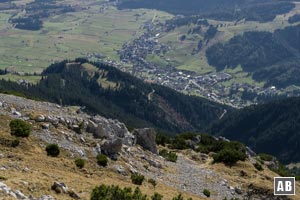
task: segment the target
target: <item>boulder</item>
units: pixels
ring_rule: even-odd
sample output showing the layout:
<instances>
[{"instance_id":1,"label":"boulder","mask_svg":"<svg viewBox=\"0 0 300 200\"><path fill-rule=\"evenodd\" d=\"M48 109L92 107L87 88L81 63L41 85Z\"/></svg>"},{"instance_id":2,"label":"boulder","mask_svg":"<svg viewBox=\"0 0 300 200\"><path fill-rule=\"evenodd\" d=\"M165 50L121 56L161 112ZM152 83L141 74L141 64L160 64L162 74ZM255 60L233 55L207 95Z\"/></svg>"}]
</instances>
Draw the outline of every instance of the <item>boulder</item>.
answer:
<instances>
[{"instance_id":1,"label":"boulder","mask_svg":"<svg viewBox=\"0 0 300 200\"><path fill-rule=\"evenodd\" d=\"M45 116L43 115L38 115L36 119L34 120L37 122L44 122L45 120Z\"/></svg>"},{"instance_id":2,"label":"boulder","mask_svg":"<svg viewBox=\"0 0 300 200\"><path fill-rule=\"evenodd\" d=\"M26 197L21 191L17 190L16 189L15 194L18 200L19 199L27 199L27 195Z\"/></svg>"},{"instance_id":3,"label":"boulder","mask_svg":"<svg viewBox=\"0 0 300 200\"><path fill-rule=\"evenodd\" d=\"M20 112L16 111L14 111L13 114L14 115L18 117L21 117L22 115Z\"/></svg>"},{"instance_id":4,"label":"boulder","mask_svg":"<svg viewBox=\"0 0 300 200\"><path fill-rule=\"evenodd\" d=\"M124 176L127 176L128 174L124 168L124 167L120 165L116 165L113 167L115 171Z\"/></svg>"},{"instance_id":5,"label":"boulder","mask_svg":"<svg viewBox=\"0 0 300 200\"><path fill-rule=\"evenodd\" d=\"M101 147L101 151L106 155L111 158L111 159L116 160L118 156L118 153L121 151L122 147L122 140L119 138L111 140L104 142L104 143Z\"/></svg>"},{"instance_id":6,"label":"boulder","mask_svg":"<svg viewBox=\"0 0 300 200\"><path fill-rule=\"evenodd\" d=\"M54 124L52 125L56 125L60 122L58 118L50 116L47 116L45 120L45 121Z\"/></svg>"},{"instance_id":7,"label":"boulder","mask_svg":"<svg viewBox=\"0 0 300 200\"><path fill-rule=\"evenodd\" d=\"M55 181L51 188L53 190L57 193L59 194L60 193L66 193L68 192L68 188L64 183L60 183Z\"/></svg>"},{"instance_id":8,"label":"boulder","mask_svg":"<svg viewBox=\"0 0 300 200\"><path fill-rule=\"evenodd\" d=\"M109 138L109 136L108 132L105 131L103 127L98 124L94 123L93 121L89 120L87 126L87 132L92 133L95 138L105 139Z\"/></svg>"},{"instance_id":9,"label":"boulder","mask_svg":"<svg viewBox=\"0 0 300 200\"><path fill-rule=\"evenodd\" d=\"M149 159L147 160L150 165L157 168L162 168L162 164L158 161L153 159Z\"/></svg>"},{"instance_id":10,"label":"boulder","mask_svg":"<svg viewBox=\"0 0 300 200\"><path fill-rule=\"evenodd\" d=\"M146 128L142 129L135 129L133 132L134 137L135 135L136 140L136 144L138 144L144 148L144 149L148 150L153 153L156 154L157 154L156 137L156 133L154 129L149 128Z\"/></svg>"},{"instance_id":11,"label":"boulder","mask_svg":"<svg viewBox=\"0 0 300 200\"><path fill-rule=\"evenodd\" d=\"M46 123L44 123L41 125L43 129L47 129L46 130L50 128L50 124Z\"/></svg>"}]
</instances>

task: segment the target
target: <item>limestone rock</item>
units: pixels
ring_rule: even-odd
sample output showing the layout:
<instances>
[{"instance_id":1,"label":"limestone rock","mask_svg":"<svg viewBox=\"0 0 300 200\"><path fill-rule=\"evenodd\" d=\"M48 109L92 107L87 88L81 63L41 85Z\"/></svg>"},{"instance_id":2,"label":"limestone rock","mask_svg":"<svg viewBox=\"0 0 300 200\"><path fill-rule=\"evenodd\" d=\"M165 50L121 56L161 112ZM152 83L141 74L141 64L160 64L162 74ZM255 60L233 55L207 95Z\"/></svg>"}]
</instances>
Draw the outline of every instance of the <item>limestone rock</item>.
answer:
<instances>
[{"instance_id":1,"label":"limestone rock","mask_svg":"<svg viewBox=\"0 0 300 200\"><path fill-rule=\"evenodd\" d=\"M143 147L145 149L150 151L155 154L157 154L156 137L156 133L154 129L149 128L145 128L143 129L135 129L133 132L133 134L136 138L136 143Z\"/></svg>"},{"instance_id":2,"label":"limestone rock","mask_svg":"<svg viewBox=\"0 0 300 200\"><path fill-rule=\"evenodd\" d=\"M113 167L115 171L124 176L127 176L128 174L124 168L124 167L120 165L116 165Z\"/></svg>"},{"instance_id":3,"label":"limestone rock","mask_svg":"<svg viewBox=\"0 0 300 200\"><path fill-rule=\"evenodd\" d=\"M122 140L118 138L117 139L109 140L104 143L101 147L101 151L106 155L111 158L111 159L116 160L118 156L118 153L121 151L122 147Z\"/></svg>"},{"instance_id":4,"label":"limestone rock","mask_svg":"<svg viewBox=\"0 0 300 200\"><path fill-rule=\"evenodd\" d=\"M36 119L37 122L41 122L45 121L45 116L43 115L39 115Z\"/></svg>"},{"instance_id":5,"label":"limestone rock","mask_svg":"<svg viewBox=\"0 0 300 200\"><path fill-rule=\"evenodd\" d=\"M15 192L17 198L20 199L27 199L27 195L26 197L21 191L17 190Z\"/></svg>"}]
</instances>

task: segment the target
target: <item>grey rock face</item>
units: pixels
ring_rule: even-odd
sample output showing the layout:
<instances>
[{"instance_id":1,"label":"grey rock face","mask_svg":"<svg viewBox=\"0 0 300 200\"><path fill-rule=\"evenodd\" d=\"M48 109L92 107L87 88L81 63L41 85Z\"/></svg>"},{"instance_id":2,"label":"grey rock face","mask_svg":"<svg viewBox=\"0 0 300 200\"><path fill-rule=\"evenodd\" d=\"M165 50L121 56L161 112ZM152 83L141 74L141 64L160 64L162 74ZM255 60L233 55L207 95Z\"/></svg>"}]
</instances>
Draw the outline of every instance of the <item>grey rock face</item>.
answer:
<instances>
[{"instance_id":1,"label":"grey rock face","mask_svg":"<svg viewBox=\"0 0 300 200\"><path fill-rule=\"evenodd\" d=\"M118 139L109 140L105 142L104 143L101 147L101 151L106 155L112 159L115 160L117 159L118 155L122 148L122 144L123 144L121 139L120 138L116 138Z\"/></svg>"},{"instance_id":2,"label":"grey rock face","mask_svg":"<svg viewBox=\"0 0 300 200\"><path fill-rule=\"evenodd\" d=\"M150 151L155 154L157 154L156 138L156 132L153 130L155 129L145 128L143 129L135 129L133 132L133 134L136 138L136 143L143 147L145 149Z\"/></svg>"},{"instance_id":3,"label":"grey rock face","mask_svg":"<svg viewBox=\"0 0 300 200\"><path fill-rule=\"evenodd\" d=\"M127 176L128 174L124 168L124 167L120 165L116 165L113 167L115 171L124 176Z\"/></svg>"},{"instance_id":4,"label":"grey rock face","mask_svg":"<svg viewBox=\"0 0 300 200\"><path fill-rule=\"evenodd\" d=\"M95 138L106 139L110 136L109 135L107 131L106 133L105 131L100 124L96 124L96 123L90 120L89 120L88 124L87 129L88 132L92 133Z\"/></svg>"}]
</instances>

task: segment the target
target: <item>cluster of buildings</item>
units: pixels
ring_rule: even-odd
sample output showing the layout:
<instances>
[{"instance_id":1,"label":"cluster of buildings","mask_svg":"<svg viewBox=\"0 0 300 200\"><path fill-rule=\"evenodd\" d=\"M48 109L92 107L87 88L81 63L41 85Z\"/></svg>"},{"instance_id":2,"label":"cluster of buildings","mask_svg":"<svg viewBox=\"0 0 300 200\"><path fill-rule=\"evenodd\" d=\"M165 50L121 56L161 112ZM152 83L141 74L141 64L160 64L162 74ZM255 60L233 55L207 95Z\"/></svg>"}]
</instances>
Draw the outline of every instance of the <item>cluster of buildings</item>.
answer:
<instances>
[{"instance_id":1,"label":"cluster of buildings","mask_svg":"<svg viewBox=\"0 0 300 200\"><path fill-rule=\"evenodd\" d=\"M178 70L170 65L166 66L161 66L147 60L147 55L155 55L164 59L168 62L162 55L170 49L167 45L159 43L158 39L163 32L163 25L159 22L155 22L149 21L142 27L145 31L140 37L132 41L125 43L119 53L121 62L118 62L110 60L103 60L108 64L112 65L141 79L149 83L155 83L169 87L189 95L198 95L217 102L233 106L238 108L264 101L281 95L293 95L291 94L286 94L284 90L279 90L273 86L267 88L254 86L247 83L237 83L231 80L234 78L231 74L223 72L219 72L201 75L195 73L190 71ZM129 65L132 67L124 67Z\"/></svg>"}]
</instances>

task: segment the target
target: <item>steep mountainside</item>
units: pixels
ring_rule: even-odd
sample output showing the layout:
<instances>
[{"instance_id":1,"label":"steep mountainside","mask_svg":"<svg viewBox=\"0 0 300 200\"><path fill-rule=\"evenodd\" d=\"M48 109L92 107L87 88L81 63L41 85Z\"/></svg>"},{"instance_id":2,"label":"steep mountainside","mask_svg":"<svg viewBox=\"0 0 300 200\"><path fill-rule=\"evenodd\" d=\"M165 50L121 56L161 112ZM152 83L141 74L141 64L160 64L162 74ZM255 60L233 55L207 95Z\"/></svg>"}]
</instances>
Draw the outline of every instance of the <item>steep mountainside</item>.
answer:
<instances>
[{"instance_id":1,"label":"steep mountainside","mask_svg":"<svg viewBox=\"0 0 300 200\"><path fill-rule=\"evenodd\" d=\"M218 135L222 135L230 139L242 141L258 152L266 152L275 155L283 162L287 163L300 161L300 147L299 143L300 139L300 98L292 98L249 107L225 116L222 120L212 125L209 131L211 133L217 133Z\"/></svg>"},{"instance_id":2,"label":"steep mountainside","mask_svg":"<svg viewBox=\"0 0 300 200\"><path fill-rule=\"evenodd\" d=\"M239 20L244 18L247 20L259 21L264 22L273 20L276 16L276 15L285 13L294 8L294 4L289 2L280 1L260 0L261 1L253 0L213 0L209 1L203 0L189 0L185 1L175 0L122 0L118 6L120 9L129 8L133 9L142 8L154 9L166 11L173 14L192 15L202 15L209 18L224 20Z\"/></svg>"},{"instance_id":3,"label":"steep mountainside","mask_svg":"<svg viewBox=\"0 0 300 200\"><path fill-rule=\"evenodd\" d=\"M209 199L219 200L236 198L243 199L263 199L286 200L291 198L283 196L273 197L273 177L278 175L268 169L267 162L262 165L263 169L259 171L253 165L258 158L254 155L248 155L245 161L241 161L230 167L220 163L213 164L211 154L198 152L191 150L170 150L177 153L177 161L171 162L156 154L155 149L169 148L160 146L156 147L155 141L156 133L150 129L140 129L129 132L125 125L117 120L107 119L100 116L91 116L83 112L81 113L75 112L79 107L62 107L56 104L35 101L9 95L0 94L0 169L0 199L60 200L77 199L90 199L92 189L101 184L132 188L139 187L143 193L149 197L156 192L163 195L163 200L170 200L181 192L185 200L191 196L194 200ZM10 123L14 119L22 120L31 125L31 133L28 138L17 138L11 134ZM57 144L60 150L58 157L47 156L45 148L48 144ZM145 179L141 185L134 185L130 179L131 175L137 173L143 175ZM95 157L100 154L109 156L107 166L100 166ZM77 157L85 161L83 168L77 167L74 162ZM210 198L205 197L203 189L210 191ZM299 184L297 183L297 192L295 198L299 198ZM153 152L149 151L149 146L153 147ZM17 139L19 144L15 145ZM194 144L198 142L193 140Z\"/></svg>"},{"instance_id":4,"label":"steep mountainside","mask_svg":"<svg viewBox=\"0 0 300 200\"><path fill-rule=\"evenodd\" d=\"M142 80L135 78L112 67L97 63L88 63L86 60L78 59L74 62L69 62L65 61L60 63L54 64L44 71L42 80L37 85L25 86L10 82L2 81L0 85L0 89L3 91L17 92L22 93L29 97L47 100L65 105L79 105L84 107L91 112L100 114L106 117L117 118L132 127L155 127L162 130L174 133L185 131L192 131L203 130L206 125L217 119L224 113L224 108L230 112L231 108L215 103L199 97L183 95L169 88L153 84L144 83Z\"/></svg>"},{"instance_id":5,"label":"steep mountainside","mask_svg":"<svg viewBox=\"0 0 300 200\"><path fill-rule=\"evenodd\" d=\"M242 35L236 36L229 41L223 44L219 43L209 48L206 53L209 63L214 66L219 70L223 70L225 68L234 68L241 65L244 71L253 73L253 79L260 81L265 81L269 86L274 85L278 87L286 87L293 84L298 86L300 81L296 78L299 73L298 63L299 65L300 51L299 38L300 25L296 26L288 27L282 30L277 30L273 33L269 32L247 32Z\"/></svg>"}]
</instances>

